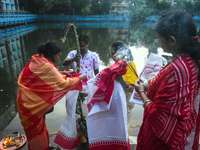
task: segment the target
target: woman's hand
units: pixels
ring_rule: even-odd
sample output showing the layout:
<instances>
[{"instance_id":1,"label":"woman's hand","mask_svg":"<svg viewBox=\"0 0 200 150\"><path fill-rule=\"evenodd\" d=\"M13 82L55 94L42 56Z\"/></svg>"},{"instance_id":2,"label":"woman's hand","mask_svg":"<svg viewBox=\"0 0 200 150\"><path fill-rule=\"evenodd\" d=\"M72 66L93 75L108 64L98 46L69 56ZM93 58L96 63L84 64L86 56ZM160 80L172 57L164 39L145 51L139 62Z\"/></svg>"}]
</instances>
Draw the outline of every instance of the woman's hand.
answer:
<instances>
[{"instance_id":1,"label":"woman's hand","mask_svg":"<svg viewBox=\"0 0 200 150\"><path fill-rule=\"evenodd\" d=\"M141 91L145 91L143 84L144 83L140 80L139 80L135 82L135 89L137 93L140 93Z\"/></svg>"},{"instance_id":2,"label":"woman's hand","mask_svg":"<svg viewBox=\"0 0 200 150\"><path fill-rule=\"evenodd\" d=\"M87 74L83 73L85 74L81 74L80 76L80 80L86 79L87 78Z\"/></svg>"},{"instance_id":3,"label":"woman's hand","mask_svg":"<svg viewBox=\"0 0 200 150\"><path fill-rule=\"evenodd\" d=\"M145 91L147 91L150 83L152 81L150 80L145 80L143 83L143 84Z\"/></svg>"},{"instance_id":4,"label":"woman's hand","mask_svg":"<svg viewBox=\"0 0 200 150\"><path fill-rule=\"evenodd\" d=\"M70 73L76 73L76 71L61 71L62 74L65 75L72 77L72 74Z\"/></svg>"}]
</instances>

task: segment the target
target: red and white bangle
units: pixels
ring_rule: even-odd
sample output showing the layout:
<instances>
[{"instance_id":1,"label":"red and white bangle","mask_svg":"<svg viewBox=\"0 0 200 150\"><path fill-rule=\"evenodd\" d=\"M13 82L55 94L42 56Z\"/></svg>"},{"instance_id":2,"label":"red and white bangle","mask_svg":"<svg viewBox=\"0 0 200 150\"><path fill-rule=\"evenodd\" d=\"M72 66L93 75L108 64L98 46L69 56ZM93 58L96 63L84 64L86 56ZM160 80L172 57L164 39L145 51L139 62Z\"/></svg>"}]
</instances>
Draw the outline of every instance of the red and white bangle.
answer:
<instances>
[{"instance_id":1,"label":"red and white bangle","mask_svg":"<svg viewBox=\"0 0 200 150\"><path fill-rule=\"evenodd\" d=\"M139 94L141 94L143 92L145 93L145 91L144 91L140 91Z\"/></svg>"},{"instance_id":2,"label":"red and white bangle","mask_svg":"<svg viewBox=\"0 0 200 150\"><path fill-rule=\"evenodd\" d=\"M147 103L151 103L153 101L148 99L144 101L143 106L145 108Z\"/></svg>"}]
</instances>

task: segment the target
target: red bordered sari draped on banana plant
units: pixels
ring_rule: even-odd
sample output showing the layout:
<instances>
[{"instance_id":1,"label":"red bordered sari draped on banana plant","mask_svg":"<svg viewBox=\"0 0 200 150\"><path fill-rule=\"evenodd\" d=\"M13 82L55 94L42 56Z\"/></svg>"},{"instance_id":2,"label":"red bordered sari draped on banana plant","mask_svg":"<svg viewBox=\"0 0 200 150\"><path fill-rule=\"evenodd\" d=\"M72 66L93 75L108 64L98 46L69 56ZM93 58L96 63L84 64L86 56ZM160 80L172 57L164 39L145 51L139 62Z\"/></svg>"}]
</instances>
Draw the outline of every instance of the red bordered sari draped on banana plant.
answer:
<instances>
[{"instance_id":1,"label":"red bordered sari draped on banana plant","mask_svg":"<svg viewBox=\"0 0 200 150\"><path fill-rule=\"evenodd\" d=\"M148 89L147 95L153 102L147 105L144 111L143 123L140 129L138 136L137 150L178 150L191 149L196 150L198 149L200 117L199 112L199 94L198 96L199 89L198 70L196 66L194 61L187 55L180 55L171 63L164 68L152 81Z\"/></svg>"},{"instance_id":2,"label":"red bordered sari draped on banana plant","mask_svg":"<svg viewBox=\"0 0 200 150\"><path fill-rule=\"evenodd\" d=\"M130 150L130 146L128 137L127 122L126 98L124 90L122 86L119 82L115 80L116 75L124 75L127 70L127 65L126 61L120 61L108 67L103 70L92 79L88 80L88 102L87 106L88 106L89 113L87 117L87 127L89 143L89 149L92 150Z\"/></svg>"},{"instance_id":3,"label":"red bordered sari draped on banana plant","mask_svg":"<svg viewBox=\"0 0 200 150\"><path fill-rule=\"evenodd\" d=\"M37 54L32 56L32 60L27 64L19 76L18 80L19 90L17 101L18 112L28 140L28 144L29 150L49 150L49 135L46 127L45 120L45 113L51 108L70 90L78 89L76 90L82 90L82 84L79 80L79 77L67 78L55 67L53 63L46 58Z\"/></svg>"}]
</instances>

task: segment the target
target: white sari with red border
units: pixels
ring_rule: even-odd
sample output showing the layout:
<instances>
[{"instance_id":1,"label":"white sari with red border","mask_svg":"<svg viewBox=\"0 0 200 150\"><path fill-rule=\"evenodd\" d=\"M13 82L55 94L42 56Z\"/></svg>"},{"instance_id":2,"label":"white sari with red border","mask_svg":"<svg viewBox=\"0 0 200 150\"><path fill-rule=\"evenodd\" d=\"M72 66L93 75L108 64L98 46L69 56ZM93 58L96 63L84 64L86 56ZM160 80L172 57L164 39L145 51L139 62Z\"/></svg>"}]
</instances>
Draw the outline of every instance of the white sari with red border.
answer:
<instances>
[{"instance_id":1,"label":"white sari with red border","mask_svg":"<svg viewBox=\"0 0 200 150\"><path fill-rule=\"evenodd\" d=\"M66 107L67 115L57 134L55 139L54 142L63 148L68 149L73 149L77 147L79 143L79 136L77 135L76 122L76 112L75 114L76 108L76 104L79 93L79 90L73 90L68 92L65 97L66 101Z\"/></svg>"},{"instance_id":2,"label":"white sari with red border","mask_svg":"<svg viewBox=\"0 0 200 150\"><path fill-rule=\"evenodd\" d=\"M114 83L114 89L111 97L109 103L104 102L106 101L96 103L93 105L88 115L87 120L87 125L89 142L89 146L90 150L126 150L130 149L130 146L128 140L127 120L126 101L126 97L123 88L120 83L115 80ZM93 79L88 81L89 93L88 99L89 97L88 103L89 103L93 95L97 90L98 88L94 85L95 79L96 78Z\"/></svg>"}]
</instances>

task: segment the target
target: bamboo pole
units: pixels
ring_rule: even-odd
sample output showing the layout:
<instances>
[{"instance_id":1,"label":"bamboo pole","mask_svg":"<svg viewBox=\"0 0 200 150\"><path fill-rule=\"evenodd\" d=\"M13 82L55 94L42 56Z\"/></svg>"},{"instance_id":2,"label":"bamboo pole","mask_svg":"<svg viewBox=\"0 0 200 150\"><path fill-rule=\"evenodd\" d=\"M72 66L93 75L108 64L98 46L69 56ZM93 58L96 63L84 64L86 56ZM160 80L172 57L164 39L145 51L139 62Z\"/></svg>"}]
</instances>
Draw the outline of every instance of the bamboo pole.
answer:
<instances>
[{"instance_id":1,"label":"bamboo pole","mask_svg":"<svg viewBox=\"0 0 200 150\"><path fill-rule=\"evenodd\" d=\"M77 55L80 56L81 55L79 43L78 36L76 29L77 29L75 25L73 23L69 23L65 29L64 32L64 36L61 38L61 42L64 43L65 43L66 39L67 39L67 35L71 28L72 28L75 36L76 42L77 51ZM77 71L79 74L80 70L80 63L81 62L77 63Z\"/></svg>"},{"instance_id":2,"label":"bamboo pole","mask_svg":"<svg viewBox=\"0 0 200 150\"><path fill-rule=\"evenodd\" d=\"M86 121L84 116L83 115L82 107L82 103L84 100L84 93L79 93L79 95L77 101L76 113L80 115L80 119L77 119L78 135L82 137L83 137L87 130ZM66 39L67 39L67 35L71 28L72 28L75 36L76 42L77 51L77 55L79 56L81 55L79 43L78 36L76 29L77 29L75 25L73 23L69 23L65 29L64 31L64 35L61 39L61 42L64 43L65 43ZM80 70L80 63L81 62L77 63L77 71L79 74Z\"/></svg>"}]
</instances>

